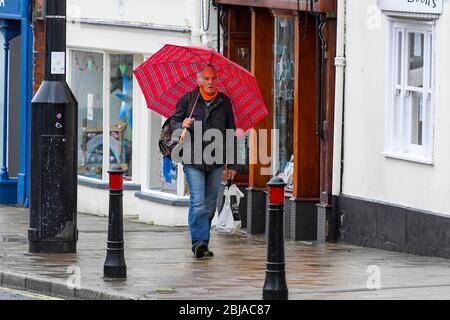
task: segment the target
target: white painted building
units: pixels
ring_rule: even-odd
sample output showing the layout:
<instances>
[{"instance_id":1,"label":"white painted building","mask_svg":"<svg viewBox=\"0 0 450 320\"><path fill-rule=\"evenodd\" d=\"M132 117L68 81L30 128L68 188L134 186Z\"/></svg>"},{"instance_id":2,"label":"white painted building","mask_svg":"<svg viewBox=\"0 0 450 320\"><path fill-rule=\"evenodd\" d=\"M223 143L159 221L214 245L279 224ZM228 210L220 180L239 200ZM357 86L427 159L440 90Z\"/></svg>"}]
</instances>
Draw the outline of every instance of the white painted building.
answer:
<instances>
[{"instance_id":1,"label":"white painted building","mask_svg":"<svg viewBox=\"0 0 450 320\"><path fill-rule=\"evenodd\" d=\"M350 243L423 254L450 257L450 172L450 107L450 43L449 39L450 21L450 2L445 0L410 1L406 0L339 0L338 62L346 60L345 67L338 63L335 143L334 194L339 197L343 241ZM341 159L343 164L343 174L340 169Z\"/></svg>"},{"instance_id":2,"label":"white painted building","mask_svg":"<svg viewBox=\"0 0 450 320\"><path fill-rule=\"evenodd\" d=\"M78 148L79 168L78 211L101 215L108 215L108 170L112 164L119 163L125 170L124 214L138 216L141 221L162 225L187 225L188 196L182 169L169 163L163 163L157 144L163 120L160 116L147 108L138 84L132 75L132 71L166 44L205 46L217 48L217 11L209 0L104 0L100 1L78 0L68 0L68 17L67 40L68 51L67 80L79 102L79 123Z\"/></svg>"}]
</instances>

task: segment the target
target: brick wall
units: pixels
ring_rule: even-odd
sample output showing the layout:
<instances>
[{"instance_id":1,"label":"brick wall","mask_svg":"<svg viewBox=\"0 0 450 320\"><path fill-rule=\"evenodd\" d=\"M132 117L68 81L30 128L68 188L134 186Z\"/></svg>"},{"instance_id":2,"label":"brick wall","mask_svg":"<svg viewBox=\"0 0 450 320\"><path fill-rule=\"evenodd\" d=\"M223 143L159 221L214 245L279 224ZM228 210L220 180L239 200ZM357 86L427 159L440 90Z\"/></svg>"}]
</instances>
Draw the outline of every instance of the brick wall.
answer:
<instances>
[{"instance_id":1,"label":"brick wall","mask_svg":"<svg viewBox=\"0 0 450 320\"><path fill-rule=\"evenodd\" d=\"M34 34L34 41L33 64L33 96L39 88L41 84L44 79L45 51L45 21L43 11L43 2L46 0L34 0L33 20Z\"/></svg>"}]
</instances>

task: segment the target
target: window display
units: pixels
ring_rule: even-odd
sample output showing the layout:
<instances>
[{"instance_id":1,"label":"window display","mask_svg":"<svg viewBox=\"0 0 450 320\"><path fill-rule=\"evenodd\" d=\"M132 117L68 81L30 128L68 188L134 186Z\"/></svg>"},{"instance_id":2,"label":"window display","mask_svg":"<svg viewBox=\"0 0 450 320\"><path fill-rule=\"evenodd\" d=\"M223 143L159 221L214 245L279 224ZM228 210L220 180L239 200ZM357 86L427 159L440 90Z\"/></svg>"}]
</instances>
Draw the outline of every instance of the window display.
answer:
<instances>
[{"instance_id":1,"label":"window display","mask_svg":"<svg viewBox=\"0 0 450 320\"><path fill-rule=\"evenodd\" d=\"M161 190L167 192L173 193L177 193L177 175L178 165L176 164L171 160L165 157L162 160L161 184Z\"/></svg>"},{"instance_id":2,"label":"window display","mask_svg":"<svg viewBox=\"0 0 450 320\"><path fill-rule=\"evenodd\" d=\"M110 168L102 168L108 161L104 162L103 156L105 148L109 148L109 164L119 164L125 171L124 179L130 181L132 174L132 135L133 121L132 117L133 105L133 55L119 54L111 54L106 57L109 62L109 70L110 78L106 79L107 73L104 69L104 54L91 52L74 50L72 54L71 81L73 91L79 103L78 122L79 127L78 174L84 176L102 180L104 171ZM109 119L104 119L104 82L109 81ZM104 145L104 133L108 127L109 147Z\"/></svg>"},{"instance_id":3,"label":"window display","mask_svg":"<svg viewBox=\"0 0 450 320\"><path fill-rule=\"evenodd\" d=\"M238 139L238 149L237 162L236 169L239 175L249 175L249 132L245 136ZM251 48L246 45L238 43L235 48L233 59L235 62L246 69L251 73Z\"/></svg>"},{"instance_id":4,"label":"window display","mask_svg":"<svg viewBox=\"0 0 450 320\"><path fill-rule=\"evenodd\" d=\"M89 177L98 179L102 179L103 139L103 54L90 52L77 51L73 51L72 60L72 89L78 101L78 139L79 143L78 148L78 174Z\"/></svg>"},{"instance_id":5,"label":"window display","mask_svg":"<svg viewBox=\"0 0 450 320\"><path fill-rule=\"evenodd\" d=\"M292 191L293 189L293 183L294 163L294 156L292 156L289 162L287 162L284 168L284 171L278 175L284 180L284 181L286 184L286 189Z\"/></svg>"},{"instance_id":6,"label":"window display","mask_svg":"<svg viewBox=\"0 0 450 320\"><path fill-rule=\"evenodd\" d=\"M275 17L275 41L273 50L274 56L274 68L273 72L274 86L273 92L274 104L274 128L278 131L273 145L274 151L274 169L276 174L283 173L294 152L293 146L294 98L295 62L294 61L294 17Z\"/></svg>"},{"instance_id":7,"label":"window display","mask_svg":"<svg viewBox=\"0 0 450 320\"><path fill-rule=\"evenodd\" d=\"M126 171L124 175L124 180L131 180L132 172L132 136L133 120L132 116L133 108L133 55L115 54L110 54L110 95L109 99L110 109L110 164L118 164Z\"/></svg>"}]
</instances>

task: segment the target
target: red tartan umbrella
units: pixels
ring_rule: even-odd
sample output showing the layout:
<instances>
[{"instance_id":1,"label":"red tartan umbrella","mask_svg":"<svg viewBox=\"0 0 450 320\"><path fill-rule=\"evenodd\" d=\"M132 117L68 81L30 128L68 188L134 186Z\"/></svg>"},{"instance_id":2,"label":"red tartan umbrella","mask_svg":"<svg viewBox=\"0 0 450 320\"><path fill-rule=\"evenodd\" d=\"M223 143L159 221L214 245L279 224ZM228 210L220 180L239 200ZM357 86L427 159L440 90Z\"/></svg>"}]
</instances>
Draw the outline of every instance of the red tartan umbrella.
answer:
<instances>
[{"instance_id":1,"label":"red tartan umbrella","mask_svg":"<svg viewBox=\"0 0 450 320\"><path fill-rule=\"evenodd\" d=\"M197 73L201 71L208 65L213 66L217 73L219 91L227 95L231 100L235 117L236 127L246 131L251 128L268 114L255 77L245 69L221 55L212 49L170 45L166 45L135 70L134 73L143 92L149 108L168 118L175 112L176 105L181 96L197 87Z\"/></svg>"}]
</instances>

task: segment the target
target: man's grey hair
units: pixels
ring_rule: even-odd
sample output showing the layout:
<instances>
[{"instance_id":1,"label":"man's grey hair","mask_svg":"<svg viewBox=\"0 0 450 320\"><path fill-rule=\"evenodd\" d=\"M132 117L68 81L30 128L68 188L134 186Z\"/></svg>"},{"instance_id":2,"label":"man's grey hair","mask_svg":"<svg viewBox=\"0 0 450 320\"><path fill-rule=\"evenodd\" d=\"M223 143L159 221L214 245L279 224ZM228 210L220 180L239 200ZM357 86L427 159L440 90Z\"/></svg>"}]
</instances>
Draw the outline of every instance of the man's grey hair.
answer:
<instances>
[{"instance_id":1,"label":"man's grey hair","mask_svg":"<svg viewBox=\"0 0 450 320\"><path fill-rule=\"evenodd\" d=\"M214 71L215 72L216 72L216 68L215 70L214 66L208 64L207 67L206 65L204 69L203 67L203 70L198 72L197 72L196 76L197 74L197 80L198 84L201 84L203 79L202 78L202 71L205 69L208 68L208 67L213 69Z\"/></svg>"}]
</instances>

